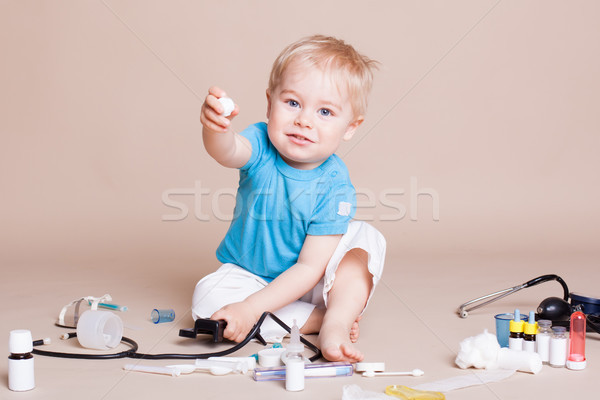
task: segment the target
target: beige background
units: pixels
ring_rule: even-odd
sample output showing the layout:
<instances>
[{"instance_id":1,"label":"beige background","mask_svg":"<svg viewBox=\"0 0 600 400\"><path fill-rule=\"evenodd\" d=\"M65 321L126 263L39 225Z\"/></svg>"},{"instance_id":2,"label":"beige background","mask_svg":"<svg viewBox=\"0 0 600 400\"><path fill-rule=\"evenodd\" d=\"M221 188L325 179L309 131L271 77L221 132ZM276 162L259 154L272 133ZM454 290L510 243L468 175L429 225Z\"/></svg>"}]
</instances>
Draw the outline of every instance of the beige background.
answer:
<instances>
[{"instance_id":1,"label":"beige background","mask_svg":"<svg viewBox=\"0 0 600 400\"><path fill-rule=\"evenodd\" d=\"M5 1L0 1L0 184L0 260L2 271L2 332L25 327L40 337L59 330L50 325L62 305L79 296L111 292L116 301L129 305L133 325L144 325L147 333L125 332L139 340L156 337L157 348L170 346L173 338L148 325L147 314L154 306L172 306L185 315L195 281L219 265L213 254L227 227L238 172L219 167L203 150L198 114L209 85L221 85L242 110L233 125L236 131L265 118L265 90L271 62L285 45L305 35L321 33L339 36L380 62L367 118L358 135L338 152L348 166L362 203L357 216L374 224L388 238L388 261L384 282L363 325L363 346L391 365L401 359L423 359L395 337L383 347L379 329L396 323L401 332L407 318L416 319L415 340L423 340L419 328L431 336L426 359L435 379L459 373L450 361L460 339L492 327L490 310L462 322L453 315L454 308L466 299L523 282L539 274L558 273L574 288L598 296L599 174L600 6L597 2L517 1L301 1L170 1ZM71 390L74 397L92 388L93 398L122 398L143 386L149 396L160 393L162 377L120 375L121 360L103 363L95 386L87 383L97 364L38 358L38 389L22 398L63 394L67 376L82 383ZM536 289L498 307L498 312L517 306L532 310L545 296L560 294L550 283L548 289ZM507 384L453 393L448 398L517 398ZM303 395L340 398L342 383L320 381ZM568 372L551 370L544 379L548 393L560 393L554 382ZM163 203L164 196L188 207L188 217L176 222L180 211ZM354 382L378 391L390 383L367 381L356 377ZM204 376L203 384L215 399L222 395ZM390 319L389 304L399 302L398 314ZM590 351L599 352L597 337L591 337ZM398 345L398 353L390 357L386 345ZM287 395L277 387L272 396ZM250 391L258 384L243 381ZM190 326L189 319L182 318L180 326ZM3 387L1 397L12 395Z\"/></svg>"}]
</instances>

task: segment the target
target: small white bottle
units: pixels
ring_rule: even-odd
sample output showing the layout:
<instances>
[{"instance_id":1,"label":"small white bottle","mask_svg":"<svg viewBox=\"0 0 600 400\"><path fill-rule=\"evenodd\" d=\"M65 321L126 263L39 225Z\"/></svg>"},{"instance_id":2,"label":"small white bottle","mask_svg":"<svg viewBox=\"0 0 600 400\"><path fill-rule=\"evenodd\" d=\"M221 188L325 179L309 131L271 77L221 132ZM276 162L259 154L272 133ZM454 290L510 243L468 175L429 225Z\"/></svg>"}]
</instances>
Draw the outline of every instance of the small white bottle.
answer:
<instances>
[{"instance_id":1,"label":"small white bottle","mask_svg":"<svg viewBox=\"0 0 600 400\"><path fill-rule=\"evenodd\" d=\"M549 320L538 320L539 331L536 337L537 352L540 356L544 364L548 364L549 360L550 346L550 340L552 333L551 326L552 322Z\"/></svg>"},{"instance_id":2,"label":"small white bottle","mask_svg":"<svg viewBox=\"0 0 600 400\"><path fill-rule=\"evenodd\" d=\"M15 391L27 391L35 388L34 371L34 359L31 353L33 349L33 342L30 330L12 330L9 336L9 348L10 354L8 358L8 385L10 390Z\"/></svg>"},{"instance_id":3,"label":"small white bottle","mask_svg":"<svg viewBox=\"0 0 600 400\"><path fill-rule=\"evenodd\" d=\"M294 318L291 330L290 341L286 349L286 390L291 391L299 391L304 390L304 381L305 377L304 372L305 365L303 357L304 346L300 340L300 335L298 326L296 325L296 321Z\"/></svg>"},{"instance_id":4,"label":"small white bottle","mask_svg":"<svg viewBox=\"0 0 600 400\"><path fill-rule=\"evenodd\" d=\"M550 344L549 365L556 368L565 367L566 362L567 358L567 351L568 345L566 332L566 328L561 326L552 327L553 334L550 340Z\"/></svg>"}]
</instances>

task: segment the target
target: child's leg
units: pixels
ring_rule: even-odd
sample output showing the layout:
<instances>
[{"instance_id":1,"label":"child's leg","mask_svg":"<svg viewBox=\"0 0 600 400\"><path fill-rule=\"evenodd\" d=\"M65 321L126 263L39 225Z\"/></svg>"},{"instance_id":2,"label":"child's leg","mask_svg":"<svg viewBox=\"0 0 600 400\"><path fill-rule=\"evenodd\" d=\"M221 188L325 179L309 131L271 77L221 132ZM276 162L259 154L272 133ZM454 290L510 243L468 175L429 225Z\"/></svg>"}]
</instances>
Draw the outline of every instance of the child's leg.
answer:
<instances>
[{"instance_id":1,"label":"child's leg","mask_svg":"<svg viewBox=\"0 0 600 400\"><path fill-rule=\"evenodd\" d=\"M357 323L360 315L365 307L373 285L373 277L368 269L368 253L362 249L354 248L345 255L336 270L334 283L328 294L328 304L322 320L319 336L319 344L324 357L331 361L345 361L356 362L363 360L363 355L353 344L356 339L358 327Z\"/></svg>"},{"instance_id":2,"label":"child's leg","mask_svg":"<svg viewBox=\"0 0 600 400\"><path fill-rule=\"evenodd\" d=\"M384 236L372 226L364 222L358 221L352 221L328 264L323 281L323 286L314 288L312 302L318 306L301 329L301 333L313 333L320 332L319 341L321 349L325 357L330 360L340 360L357 361L362 359L362 354L352 345L358 340L359 330L359 321L373 291L382 275L386 250L386 242ZM321 300L316 299L320 294Z\"/></svg>"}]
</instances>

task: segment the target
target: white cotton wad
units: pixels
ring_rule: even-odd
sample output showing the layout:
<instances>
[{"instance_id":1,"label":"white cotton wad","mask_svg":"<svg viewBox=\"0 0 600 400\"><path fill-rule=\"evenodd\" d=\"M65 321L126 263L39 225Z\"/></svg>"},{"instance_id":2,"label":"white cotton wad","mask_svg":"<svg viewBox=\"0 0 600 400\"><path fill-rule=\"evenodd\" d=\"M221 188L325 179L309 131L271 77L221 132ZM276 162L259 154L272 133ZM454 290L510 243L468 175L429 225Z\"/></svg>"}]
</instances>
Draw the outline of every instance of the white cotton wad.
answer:
<instances>
[{"instance_id":1,"label":"white cotton wad","mask_svg":"<svg viewBox=\"0 0 600 400\"><path fill-rule=\"evenodd\" d=\"M231 115L235 108L235 105L232 99L227 97L223 97L218 99L218 100L221 104L224 110L225 111L221 114L225 117L227 117Z\"/></svg>"},{"instance_id":2,"label":"white cotton wad","mask_svg":"<svg viewBox=\"0 0 600 400\"><path fill-rule=\"evenodd\" d=\"M496 336L485 330L482 334L464 339L460 344L460 350L455 361L460 368L465 369L470 367L492 369L497 367L497 356L500 349Z\"/></svg>"},{"instance_id":3,"label":"white cotton wad","mask_svg":"<svg viewBox=\"0 0 600 400\"><path fill-rule=\"evenodd\" d=\"M542 363L540 354L514 350L506 348L500 348L495 335L488 333L486 329L482 334L464 339L460 344L460 350L455 362L460 368L465 369L470 367L490 369L497 369L516 370L536 374L542 370Z\"/></svg>"}]
</instances>

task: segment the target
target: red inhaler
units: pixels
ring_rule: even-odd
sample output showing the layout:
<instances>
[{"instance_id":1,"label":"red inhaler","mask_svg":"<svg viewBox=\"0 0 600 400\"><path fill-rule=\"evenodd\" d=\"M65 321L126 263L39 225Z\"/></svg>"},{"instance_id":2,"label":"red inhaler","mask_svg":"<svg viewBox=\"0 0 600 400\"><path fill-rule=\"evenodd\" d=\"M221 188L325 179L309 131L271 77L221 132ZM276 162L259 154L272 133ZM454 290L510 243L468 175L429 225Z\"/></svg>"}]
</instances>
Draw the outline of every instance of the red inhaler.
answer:
<instances>
[{"instance_id":1,"label":"red inhaler","mask_svg":"<svg viewBox=\"0 0 600 400\"><path fill-rule=\"evenodd\" d=\"M586 324L586 316L580 311L576 311L571 315L570 322L570 337L569 352L566 364L566 368L573 370L581 370L586 367L585 348Z\"/></svg>"}]
</instances>

